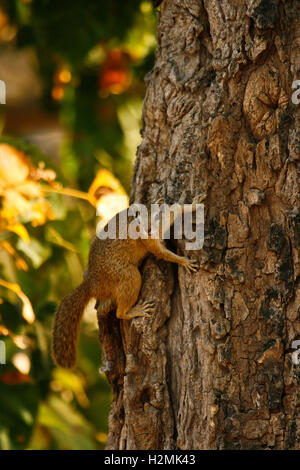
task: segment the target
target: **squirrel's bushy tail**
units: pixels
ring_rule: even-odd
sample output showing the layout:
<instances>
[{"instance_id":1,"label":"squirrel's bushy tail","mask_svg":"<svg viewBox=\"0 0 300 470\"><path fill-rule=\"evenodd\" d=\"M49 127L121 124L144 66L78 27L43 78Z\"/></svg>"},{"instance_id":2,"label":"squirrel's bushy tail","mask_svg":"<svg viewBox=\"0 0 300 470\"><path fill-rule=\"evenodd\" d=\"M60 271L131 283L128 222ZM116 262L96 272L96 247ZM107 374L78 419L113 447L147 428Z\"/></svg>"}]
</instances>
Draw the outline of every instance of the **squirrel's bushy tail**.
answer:
<instances>
[{"instance_id":1,"label":"squirrel's bushy tail","mask_svg":"<svg viewBox=\"0 0 300 470\"><path fill-rule=\"evenodd\" d=\"M82 316L85 307L90 297L88 281L84 280L74 291L63 299L55 315L53 329L53 334L52 353L55 363L60 366L66 368L70 368L74 366L76 362L76 352L80 326Z\"/></svg>"}]
</instances>

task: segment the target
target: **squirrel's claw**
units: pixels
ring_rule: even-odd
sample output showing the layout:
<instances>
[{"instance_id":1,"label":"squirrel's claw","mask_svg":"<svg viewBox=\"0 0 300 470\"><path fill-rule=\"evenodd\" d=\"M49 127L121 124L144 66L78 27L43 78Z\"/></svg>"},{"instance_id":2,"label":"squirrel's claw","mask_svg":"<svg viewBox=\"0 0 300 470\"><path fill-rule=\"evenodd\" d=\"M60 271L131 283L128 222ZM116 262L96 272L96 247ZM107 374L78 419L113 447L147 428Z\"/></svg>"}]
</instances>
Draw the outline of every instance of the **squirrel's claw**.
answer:
<instances>
[{"instance_id":1,"label":"squirrel's claw","mask_svg":"<svg viewBox=\"0 0 300 470\"><path fill-rule=\"evenodd\" d=\"M155 308L155 302L153 301L146 301L142 303L142 306L148 308L148 307L151 308Z\"/></svg>"},{"instance_id":2,"label":"squirrel's claw","mask_svg":"<svg viewBox=\"0 0 300 470\"><path fill-rule=\"evenodd\" d=\"M196 272L199 268L199 264L198 260L194 259L192 259L186 258L186 263L185 267L191 272Z\"/></svg>"},{"instance_id":3,"label":"squirrel's claw","mask_svg":"<svg viewBox=\"0 0 300 470\"><path fill-rule=\"evenodd\" d=\"M147 316L152 316L148 314L155 312L155 302L153 301L145 301L144 303L143 301L142 308L143 312L146 313Z\"/></svg>"},{"instance_id":4,"label":"squirrel's claw","mask_svg":"<svg viewBox=\"0 0 300 470\"><path fill-rule=\"evenodd\" d=\"M129 311L125 316L120 318L128 319L132 319L138 317L142 317L149 318L153 315L151 315L155 310L155 302L153 301L145 301L143 302L138 304Z\"/></svg>"}]
</instances>

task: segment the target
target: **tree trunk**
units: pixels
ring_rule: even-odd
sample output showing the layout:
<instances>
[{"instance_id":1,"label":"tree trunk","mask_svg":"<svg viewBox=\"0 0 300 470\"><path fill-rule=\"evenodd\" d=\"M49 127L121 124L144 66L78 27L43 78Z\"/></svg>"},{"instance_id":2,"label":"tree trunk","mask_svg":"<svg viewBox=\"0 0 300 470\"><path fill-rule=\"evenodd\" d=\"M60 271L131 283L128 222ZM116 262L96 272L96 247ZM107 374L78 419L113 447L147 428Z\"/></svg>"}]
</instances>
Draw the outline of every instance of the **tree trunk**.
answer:
<instances>
[{"instance_id":1,"label":"tree trunk","mask_svg":"<svg viewBox=\"0 0 300 470\"><path fill-rule=\"evenodd\" d=\"M300 77L300 5L298 0L163 0L158 17L158 40L155 67L147 77L148 87L143 110L142 143L138 149L131 200L149 205L162 197L168 205L180 200L190 204L195 196L205 193L205 242L202 251L185 252L183 240L173 244L173 250L199 259L200 271L191 275L183 268L150 258L144 264L141 297L155 300L158 308L152 318L119 322L112 313L108 320L99 319L105 371L113 389L114 396L109 419L108 449L300 449L300 366L292 361L292 342L300 337L299 247L300 243L299 171L300 149L300 106L292 103L292 82Z\"/></svg>"}]
</instances>

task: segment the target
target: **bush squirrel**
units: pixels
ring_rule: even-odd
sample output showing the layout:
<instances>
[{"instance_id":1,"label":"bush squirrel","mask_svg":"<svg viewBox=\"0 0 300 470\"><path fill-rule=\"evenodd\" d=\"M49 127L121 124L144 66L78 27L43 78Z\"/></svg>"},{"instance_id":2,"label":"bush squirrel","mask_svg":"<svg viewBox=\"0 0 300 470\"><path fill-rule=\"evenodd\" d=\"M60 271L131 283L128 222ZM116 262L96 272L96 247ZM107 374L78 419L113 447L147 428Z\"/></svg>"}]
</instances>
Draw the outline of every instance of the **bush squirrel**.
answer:
<instances>
[{"instance_id":1,"label":"bush squirrel","mask_svg":"<svg viewBox=\"0 0 300 470\"><path fill-rule=\"evenodd\" d=\"M178 255L167 249L163 242L163 237L161 219L162 215L159 209L159 214L155 216L160 219L158 225L159 229L158 238L141 238L133 239L129 237L125 239L118 238L114 239L95 237L90 248L88 267L84 275L83 282L70 294L63 299L56 313L54 320L52 354L56 364L65 368L72 368L76 362L76 350L81 319L86 305L91 298L95 298L97 302L97 309L101 316L105 316L112 310L116 310L116 318L128 320L138 317L149 317L155 306L153 301L146 301L136 304L141 287L142 279L138 267L141 262L147 255L152 254L161 259L179 264L191 271L196 271L198 267L198 261ZM119 230L120 215L125 214L128 226L135 218L138 229L143 230L143 224L139 218L128 214L128 209L119 213L102 229L107 231L108 224L115 218L117 230ZM171 211L169 227L174 224L175 216ZM181 213L184 206L179 206Z\"/></svg>"}]
</instances>

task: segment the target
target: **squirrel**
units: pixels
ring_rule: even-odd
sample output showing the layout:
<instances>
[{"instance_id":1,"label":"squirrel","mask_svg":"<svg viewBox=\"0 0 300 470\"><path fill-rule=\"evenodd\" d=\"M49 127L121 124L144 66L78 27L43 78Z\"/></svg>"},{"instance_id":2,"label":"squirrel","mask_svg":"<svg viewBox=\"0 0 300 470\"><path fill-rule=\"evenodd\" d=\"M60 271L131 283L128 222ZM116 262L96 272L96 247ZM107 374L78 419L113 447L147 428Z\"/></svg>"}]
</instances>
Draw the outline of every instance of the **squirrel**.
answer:
<instances>
[{"instance_id":1,"label":"squirrel","mask_svg":"<svg viewBox=\"0 0 300 470\"><path fill-rule=\"evenodd\" d=\"M143 259L148 255L152 254L161 259L179 264L183 266L192 272L198 269L198 262L194 259L178 255L167 249L163 241L164 231L163 233L162 205L155 216L158 228L155 238L148 236L144 239L141 234L149 235L153 222L153 218L146 220L141 220L140 216L136 217L132 215L128 208L115 215L102 230L102 234L107 232L110 222L115 222L117 230L119 230L121 220L127 220L126 231L127 236L130 223L134 223L141 236L136 239L130 237L110 239L101 237L101 233L93 239L89 254L88 267L84 274L82 283L70 294L63 299L55 315L53 329L52 355L55 363L64 368L73 368L76 362L76 350L81 320L85 307L91 298L95 298L97 302L96 306L100 316L107 316L112 310L116 310L117 319L129 320L138 317L149 317L155 309L155 303L149 300L136 304L141 287L142 279L138 268ZM167 229L173 225L176 217L175 212L171 211ZM179 213L183 213L183 206L178 205ZM191 206L193 212L195 206Z\"/></svg>"}]
</instances>

